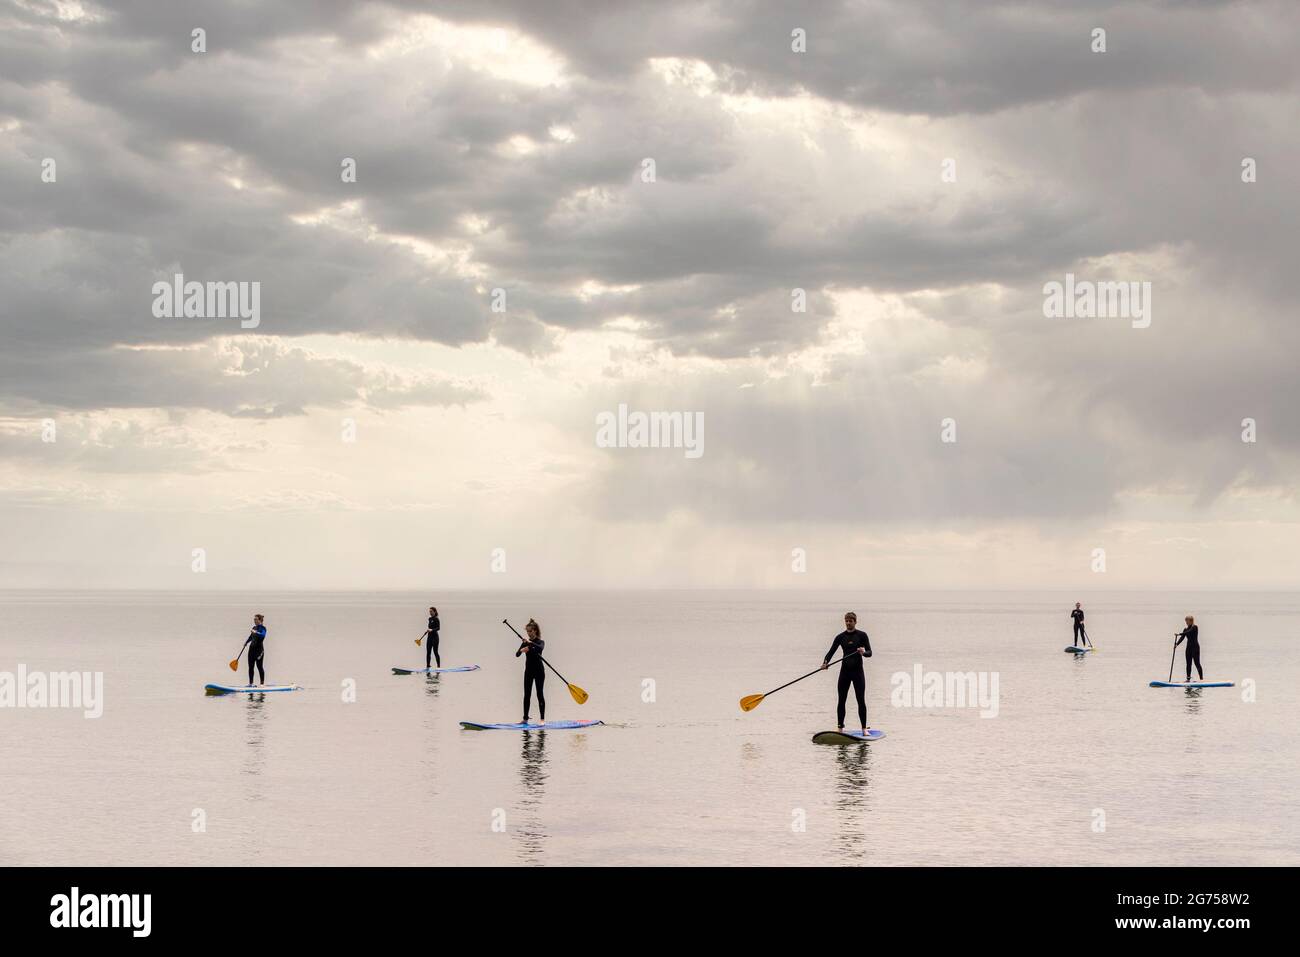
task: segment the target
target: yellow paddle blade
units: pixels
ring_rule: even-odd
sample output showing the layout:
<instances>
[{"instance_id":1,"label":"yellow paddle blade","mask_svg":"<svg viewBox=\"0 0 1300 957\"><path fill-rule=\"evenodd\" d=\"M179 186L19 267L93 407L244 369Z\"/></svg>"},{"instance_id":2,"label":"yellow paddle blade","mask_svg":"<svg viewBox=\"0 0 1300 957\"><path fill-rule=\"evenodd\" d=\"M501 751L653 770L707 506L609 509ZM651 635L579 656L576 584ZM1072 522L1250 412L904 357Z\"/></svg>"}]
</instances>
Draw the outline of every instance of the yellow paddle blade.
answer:
<instances>
[{"instance_id":1,"label":"yellow paddle blade","mask_svg":"<svg viewBox=\"0 0 1300 957\"><path fill-rule=\"evenodd\" d=\"M421 645L422 638L418 639L416 639L415 642L417 646Z\"/></svg>"},{"instance_id":2,"label":"yellow paddle blade","mask_svg":"<svg viewBox=\"0 0 1300 957\"><path fill-rule=\"evenodd\" d=\"M740 699L740 706L742 710L747 712L752 710L758 706L765 697L765 694L753 694Z\"/></svg>"},{"instance_id":3,"label":"yellow paddle blade","mask_svg":"<svg viewBox=\"0 0 1300 957\"><path fill-rule=\"evenodd\" d=\"M232 671L237 671L238 665L238 658L229 662L229 666Z\"/></svg>"},{"instance_id":4,"label":"yellow paddle blade","mask_svg":"<svg viewBox=\"0 0 1300 957\"><path fill-rule=\"evenodd\" d=\"M585 690L573 684L568 684L567 687L573 698L579 704L585 704L589 696Z\"/></svg>"}]
</instances>

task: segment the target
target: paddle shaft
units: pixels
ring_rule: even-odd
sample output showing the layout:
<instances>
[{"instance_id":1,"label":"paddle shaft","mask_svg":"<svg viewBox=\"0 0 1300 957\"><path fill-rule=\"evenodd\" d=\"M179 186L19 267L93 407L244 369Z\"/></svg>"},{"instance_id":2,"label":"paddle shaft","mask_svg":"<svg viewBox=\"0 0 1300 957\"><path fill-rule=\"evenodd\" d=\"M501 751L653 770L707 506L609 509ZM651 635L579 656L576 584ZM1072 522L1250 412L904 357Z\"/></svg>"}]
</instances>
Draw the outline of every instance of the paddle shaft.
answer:
<instances>
[{"instance_id":1,"label":"paddle shaft","mask_svg":"<svg viewBox=\"0 0 1300 957\"><path fill-rule=\"evenodd\" d=\"M538 656L546 666L550 668L566 685L570 685L566 678L561 674L543 657L539 654ZM507 619L503 619L503 623L507 625L523 643L529 643L508 621Z\"/></svg>"},{"instance_id":2,"label":"paddle shaft","mask_svg":"<svg viewBox=\"0 0 1300 957\"><path fill-rule=\"evenodd\" d=\"M817 669L778 687L762 695L765 697L770 695L808 677L814 675L827 668L832 664L838 663L853 655L847 654L841 658L831 662L827 662L824 666Z\"/></svg>"},{"instance_id":3,"label":"paddle shaft","mask_svg":"<svg viewBox=\"0 0 1300 957\"><path fill-rule=\"evenodd\" d=\"M1169 682L1172 683L1173 670L1176 657L1176 651L1178 644L1178 636L1175 634L1175 640L1171 654L1171 661L1169 678Z\"/></svg>"},{"instance_id":4,"label":"paddle shaft","mask_svg":"<svg viewBox=\"0 0 1300 957\"><path fill-rule=\"evenodd\" d=\"M229 666L232 671L237 671L239 662L242 657L243 650L247 647L252 636L250 633L249 639L246 639L245 644L240 649L236 659L229 663Z\"/></svg>"}]
</instances>

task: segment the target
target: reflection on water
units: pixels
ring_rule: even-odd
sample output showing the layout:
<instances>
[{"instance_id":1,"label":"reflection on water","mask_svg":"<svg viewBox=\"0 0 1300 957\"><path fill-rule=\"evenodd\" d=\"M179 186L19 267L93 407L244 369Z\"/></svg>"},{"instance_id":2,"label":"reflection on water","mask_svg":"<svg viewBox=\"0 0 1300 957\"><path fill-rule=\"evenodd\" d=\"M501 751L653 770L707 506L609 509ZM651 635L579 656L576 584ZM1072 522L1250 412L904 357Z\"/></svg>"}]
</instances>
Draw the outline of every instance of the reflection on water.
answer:
<instances>
[{"instance_id":1,"label":"reflection on water","mask_svg":"<svg viewBox=\"0 0 1300 957\"><path fill-rule=\"evenodd\" d=\"M835 752L836 775L835 788L837 807L846 811L863 809L866 805L866 790L870 784L868 775L871 765L872 744L858 744L830 746Z\"/></svg>"},{"instance_id":2,"label":"reflection on water","mask_svg":"<svg viewBox=\"0 0 1300 957\"><path fill-rule=\"evenodd\" d=\"M439 694L441 679L441 675L437 674L430 674L425 676L426 678L424 691L427 696L433 698L437 698Z\"/></svg>"},{"instance_id":3,"label":"reflection on water","mask_svg":"<svg viewBox=\"0 0 1300 957\"><path fill-rule=\"evenodd\" d=\"M425 770L424 783L418 788L422 800L430 800L444 793L444 786L446 779L443 756L439 746L439 728L443 721L441 712L435 708L422 708L422 730L418 761ZM429 698L437 699L440 693L440 675L432 674L424 676L423 694Z\"/></svg>"},{"instance_id":4,"label":"reflection on water","mask_svg":"<svg viewBox=\"0 0 1300 957\"><path fill-rule=\"evenodd\" d=\"M869 839L872 832L870 777L873 744L862 743L850 745L822 746L834 751L834 804L840 824L834 842L837 863L864 863L868 860L871 843Z\"/></svg>"},{"instance_id":5,"label":"reflection on water","mask_svg":"<svg viewBox=\"0 0 1300 957\"><path fill-rule=\"evenodd\" d=\"M245 721L245 757L243 773L256 779L260 777L265 769L265 729L267 714L265 703L265 693L246 694ZM260 797L261 793L253 793L251 797Z\"/></svg>"},{"instance_id":6,"label":"reflection on water","mask_svg":"<svg viewBox=\"0 0 1300 957\"><path fill-rule=\"evenodd\" d=\"M545 850L546 831L541 818L541 803L545 790L544 786L548 776L546 753L546 731L523 731L520 755L519 777L523 792L519 803L521 820L517 830L518 840L519 862L527 864L541 863Z\"/></svg>"}]
</instances>

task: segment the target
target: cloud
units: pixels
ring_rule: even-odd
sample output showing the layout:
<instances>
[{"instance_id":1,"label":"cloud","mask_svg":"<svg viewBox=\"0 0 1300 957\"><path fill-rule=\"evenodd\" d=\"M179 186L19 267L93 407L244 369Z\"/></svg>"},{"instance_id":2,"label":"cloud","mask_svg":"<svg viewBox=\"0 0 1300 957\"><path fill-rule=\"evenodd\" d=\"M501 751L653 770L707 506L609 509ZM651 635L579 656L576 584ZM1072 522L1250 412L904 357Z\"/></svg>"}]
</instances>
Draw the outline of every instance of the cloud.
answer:
<instances>
[{"instance_id":1,"label":"cloud","mask_svg":"<svg viewBox=\"0 0 1300 957\"><path fill-rule=\"evenodd\" d=\"M362 410L393 426L369 431L366 453L390 467L418 447L457 493L515 481L459 461L483 437L531 456L518 474L555 480L529 502L535 517L578 511L596 525L681 517L755 527L786 522L967 530L985 536L1010 523L1105 523L1141 510L1171 521L1289 513L1297 488L1293 225L1300 211L1290 172L1300 164L1300 14L1293 4L830 2L540 4L521 0L426 3L277 3L256 20L211 4L27 3L7 7L0 39L0 400L20 431L0 431L10 501L47 501L30 472L44 467L55 498L86 498L79 475L234 475L269 429L290 439L326 426L318 411ZM259 458L284 484L237 492L247 511L357 513L386 506L438 516L452 492L406 497L360 471L343 491L321 459L337 452L332 416L328 440ZM705 412L707 454L697 461L591 448L591 416L618 404ZM1153 283L1155 312L1149 330L1110 320L1045 321L1042 286L1065 276ZM152 283L179 273L192 280L261 283L262 324L153 317ZM32 424L54 415L69 442L38 450ZM958 443L938 443L939 420L957 420ZM207 29L208 53L189 51L194 25ZM1107 29L1107 53L1090 52L1091 30ZM1258 422L1258 443L1239 440L1244 417ZM807 30L808 53L790 51L792 29ZM456 456L418 443L448 435ZM44 159L57 161L57 183L41 181ZM357 182L340 179L344 159L356 160Z\"/></svg>"},{"instance_id":2,"label":"cloud","mask_svg":"<svg viewBox=\"0 0 1300 957\"><path fill-rule=\"evenodd\" d=\"M481 401L487 396L482 386L466 379L429 372L414 374L316 354L278 338L250 337L216 339L190 346L122 346L92 351L82 350L54 357L62 375L52 380L11 354L0 358L0 386L13 400L22 399L33 411L57 409L126 409L209 410L237 417L272 418L305 414L308 408L370 407L376 409L397 409L413 406L455 406Z\"/></svg>"}]
</instances>

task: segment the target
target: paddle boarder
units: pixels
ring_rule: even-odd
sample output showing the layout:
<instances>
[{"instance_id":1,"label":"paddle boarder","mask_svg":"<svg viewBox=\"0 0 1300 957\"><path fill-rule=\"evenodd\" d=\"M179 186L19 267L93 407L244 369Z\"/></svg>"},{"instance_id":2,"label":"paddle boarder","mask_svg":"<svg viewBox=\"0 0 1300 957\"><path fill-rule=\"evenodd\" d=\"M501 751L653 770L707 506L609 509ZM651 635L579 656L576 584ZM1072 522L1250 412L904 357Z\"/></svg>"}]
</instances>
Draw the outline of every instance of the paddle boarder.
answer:
<instances>
[{"instance_id":1,"label":"paddle boarder","mask_svg":"<svg viewBox=\"0 0 1300 957\"><path fill-rule=\"evenodd\" d=\"M862 662L864 657L871 657L872 653L867 633L856 629L857 617L854 612L847 612L844 618L845 631L836 636L821 665L821 670L826 670L838 649L843 651L837 687L837 728L842 732L844 728L848 687L852 685L856 695L859 717L863 732L869 731L865 698L865 676Z\"/></svg>"},{"instance_id":2,"label":"paddle boarder","mask_svg":"<svg viewBox=\"0 0 1300 957\"><path fill-rule=\"evenodd\" d=\"M1084 624L1085 614L1081 607L1081 603L1076 602L1075 609L1069 614L1073 622L1073 647L1080 647L1080 638L1084 631Z\"/></svg>"},{"instance_id":3,"label":"paddle boarder","mask_svg":"<svg viewBox=\"0 0 1300 957\"><path fill-rule=\"evenodd\" d=\"M430 606L428 610L428 629L426 633L428 640L426 647L426 669L431 667L431 659L437 662L437 667L441 668L439 648L439 639L440 621L436 607Z\"/></svg>"},{"instance_id":4,"label":"paddle boarder","mask_svg":"<svg viewBox=\"0 0 1300 957\"><path fill-rule=\"evenodd\" d=\"M1190 683L1193 664L1195 664L1198 675L1198 680L1203 681L1204 676L1200 660L1199 631L1193 616L1189 615L1184 618L1186 626L1182 632L1176 634L1175 649L1186 639L1187 645L1185 652L1186 674L1186 681Z\"/></svg>"},{"instance_id":5,"label":"paddle boarder","mask_svg":"<svg viewBox=\"0 0 1300 957\"><path fill-rule=\"evenodd\" d=\"M267 633L264 623L264 615L255 613L253 620L253 626L244 646L249 648L248 663L249 674L248 683L250 687L254 685L254 672L255 666L260 678L258 685L265 684L264 657L264 643Z\"/></svg>"},{"instance_id":6,"label":"paddle boarder","mask_svg":"<svg viewBox=\"0 0 1300 957\"><path fill-rule=\"evenodd\" d=\"M535 620L529 619L525 629L526 637L517 650L516 656L525 655L523 714L523 723L528 724L532 692L535 684L541 723L545 723L545 713L546 707L544 695L545 667L542 658L545 643L541 637L541 628Z\"/></svg>"}]
</instances>

